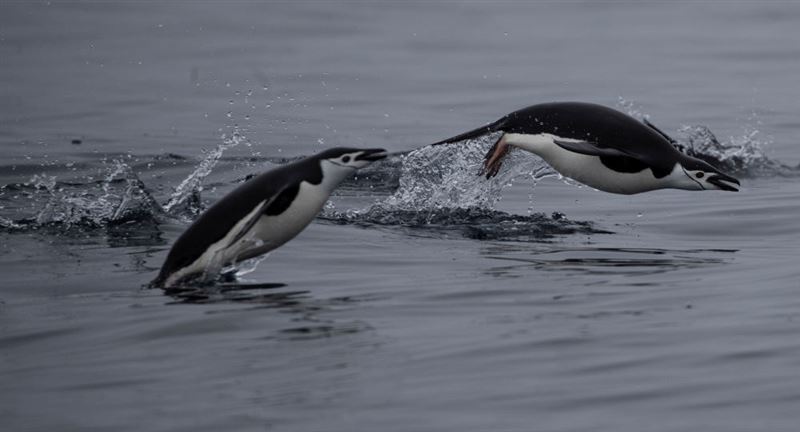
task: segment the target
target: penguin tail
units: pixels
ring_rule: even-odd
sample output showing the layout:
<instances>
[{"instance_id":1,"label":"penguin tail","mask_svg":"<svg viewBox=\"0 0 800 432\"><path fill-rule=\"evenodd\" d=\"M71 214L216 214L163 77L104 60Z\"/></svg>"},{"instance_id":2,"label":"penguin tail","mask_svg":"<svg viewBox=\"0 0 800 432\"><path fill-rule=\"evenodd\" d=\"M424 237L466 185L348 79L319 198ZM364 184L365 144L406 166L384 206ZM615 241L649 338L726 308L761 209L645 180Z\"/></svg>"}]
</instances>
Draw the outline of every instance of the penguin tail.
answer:
<instances>
[{"instance_id":1,"label":"penguin tail","mask_svg":"<svg viewBox=\"0 0 800 432\"><path fill-rule=\"evenodd\" d=\"M504 117L494 122L475 129L431 144L432 146L458 142L464 140L476 138L483 135L501 130L505 123L506 117Z\"/></svg>"}]
</instances>

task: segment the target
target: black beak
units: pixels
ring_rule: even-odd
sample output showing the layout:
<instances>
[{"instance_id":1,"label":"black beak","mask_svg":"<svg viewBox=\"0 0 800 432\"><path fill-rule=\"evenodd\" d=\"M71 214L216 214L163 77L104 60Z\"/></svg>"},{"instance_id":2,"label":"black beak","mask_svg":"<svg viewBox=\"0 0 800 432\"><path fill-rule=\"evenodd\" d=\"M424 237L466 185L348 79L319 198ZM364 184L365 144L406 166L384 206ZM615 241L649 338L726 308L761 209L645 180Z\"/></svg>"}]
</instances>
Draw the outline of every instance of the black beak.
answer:
<instances>
[{"instance_id":1,"label":"black beak","mask_svg":"<svg viewBox=\"0 0 800 432\"><path fill-rule=\"evenodd\" d=\"M735 178L721 173L710 175L710 177L706 181L718 187L719 189L727 191L739 191L740 182Z\"/></svg>"},{"instance_id":2,"label":"black beak","mask_svg":"<svg viewBox=\"0 0 800 432\"><path fill-rule=\"evenodd\" d=\"M382 149L366 149L354 159L358 160L375 161L386 158L388 154L387 154L386 150Z\"/></svg>"}]
</instances>

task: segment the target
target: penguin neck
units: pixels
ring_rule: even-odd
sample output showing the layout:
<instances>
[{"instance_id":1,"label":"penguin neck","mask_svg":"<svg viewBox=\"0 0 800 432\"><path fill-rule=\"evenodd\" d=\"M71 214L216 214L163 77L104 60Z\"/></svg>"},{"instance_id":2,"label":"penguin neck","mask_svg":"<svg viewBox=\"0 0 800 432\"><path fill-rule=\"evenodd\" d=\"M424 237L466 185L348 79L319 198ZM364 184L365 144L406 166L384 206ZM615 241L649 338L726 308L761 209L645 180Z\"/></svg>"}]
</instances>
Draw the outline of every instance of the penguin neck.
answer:
<instances>
[{"instance_id":1,"label":"penguin neck","mask_svg":"<svg viewBox=\"0 0 800 432\"><path fill-rule=\"evenodd\" d=\"M330 194L340 183L351 175L356 170L351 168L341 166L325 160L320 160L319 164L322 174L322 178L319 187L323 188Z\"/></svg>"}]
</instances>

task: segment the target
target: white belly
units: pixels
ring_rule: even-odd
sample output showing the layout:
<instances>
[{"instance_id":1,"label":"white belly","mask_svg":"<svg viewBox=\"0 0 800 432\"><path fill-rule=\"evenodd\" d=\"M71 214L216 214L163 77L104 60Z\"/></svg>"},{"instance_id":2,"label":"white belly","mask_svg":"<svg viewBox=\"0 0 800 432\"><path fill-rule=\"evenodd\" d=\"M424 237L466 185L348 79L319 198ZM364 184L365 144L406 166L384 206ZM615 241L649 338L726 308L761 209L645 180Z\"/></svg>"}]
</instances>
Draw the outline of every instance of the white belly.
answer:
<instances>
[{"instance_id":1,"label":"white belly","mask_svg":"<svg viewBox=\"0 0 800 432\"><path fill-rule=\"evenodd\" d=\"M608 192L623 194L633 194L658 189L662 187L649 168L635 173L627 173L614 171L602 164L599 157L573 153L554 145L558 149L555 149L543 159L561 174L593 188Z\"/></svg>"},{"instance_id":2,"label":"white belly","mask_svg":"<svg viewBox=\"0 0 800 432\"><path fill-rule=\"evenodd\" d=\"M329 197L329 193L320 185L313 185L302 181L297 195L289 207L281 214L269 216L263 214L249 231L235 244L226 251L226 263L231 264L238 256L248 252L255 252L262 254L277 248L292 239L311 223L320 211Z\"/></svg>"},{"instance_id":3,"label":"white belly","mask_svg":"<svg viewBox=\"0 0 800 432\"><path fill-rule=\"evenodd\" d=\"M635 173L627 173L614 171L603 165L599 157L575 153L564 149L553 142L554 136L549 134L534 135L508 134L509 143L529 151L539 156L563 176L568 177L593 188L607 192L623 194L633 194L667 187L663 179L657 179L649 168Z\"/></svg>"}]
</instances>

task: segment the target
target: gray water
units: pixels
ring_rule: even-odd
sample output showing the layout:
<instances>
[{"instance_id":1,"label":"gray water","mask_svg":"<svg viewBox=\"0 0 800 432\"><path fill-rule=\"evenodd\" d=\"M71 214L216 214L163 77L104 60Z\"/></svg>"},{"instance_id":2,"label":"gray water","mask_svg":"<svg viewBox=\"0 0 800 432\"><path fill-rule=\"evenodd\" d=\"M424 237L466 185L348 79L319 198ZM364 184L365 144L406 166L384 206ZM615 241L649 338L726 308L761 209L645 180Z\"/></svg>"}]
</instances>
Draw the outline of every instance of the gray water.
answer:
<instances>
[{"instance_id":1,"label":"gray water","mask_svg":"<svg viewBox=\"0 0 800 432\"><path fill-rule=\"evenodd\" d=\"M275 2L86 3L5 1L0 6L0 428L5 431L248 431L796 431L800 418L800 200L797 102L800 98L800 4L789 2ZM650 120L682 142L722 161L744 184L740 193L660 191L634 196L611 195L562 181L530 154L513 154L497 181L487 183L476 176L487 139L444 150L423 149L377 164L342 187L320 219L237 282L176 294L143 288L155 275L169 247L196 214L249 176L291 159L337 145L383 147L399 154L481 125L526 105L555 100L581 100L608 105Z\"/></svg>"}]
</instances>

